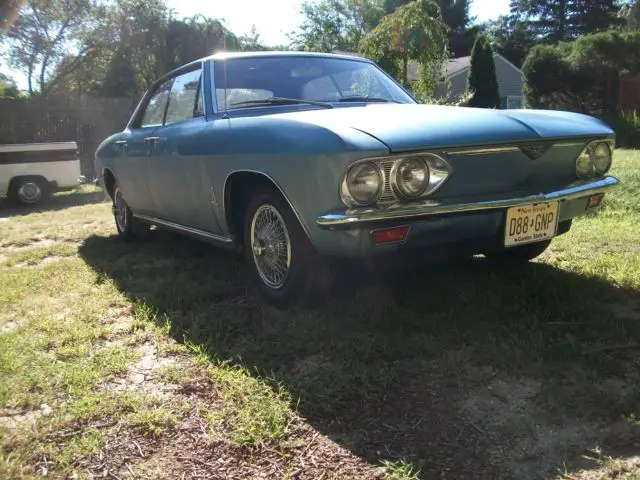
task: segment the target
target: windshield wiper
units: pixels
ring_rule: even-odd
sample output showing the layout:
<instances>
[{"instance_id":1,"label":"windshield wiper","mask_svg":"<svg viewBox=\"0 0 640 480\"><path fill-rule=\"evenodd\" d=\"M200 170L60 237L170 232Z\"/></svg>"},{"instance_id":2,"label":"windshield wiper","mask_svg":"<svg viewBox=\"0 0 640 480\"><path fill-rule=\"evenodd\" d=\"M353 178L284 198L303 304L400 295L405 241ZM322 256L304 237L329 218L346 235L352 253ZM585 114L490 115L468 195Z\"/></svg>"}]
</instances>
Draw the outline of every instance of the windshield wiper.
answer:
<instances>
[{"instance_id":1,"label":"windshield wiper","mask_svg":"<svg viewBox=\"0 0 640 480\"><path fill-rule=\"evenodd\" d=\"M340 102L382 102L401 103L397 101L390 99L380 97L362 96L347 96L339 99Z\"/></svg>"},{"instance_id":2,"label":"windshield wiper","mask_svg":"<svg viewBox=\"0 0 640 480\"><path fill-rule=\"evenodd\" d=\"M315 101L281 97L273 97L268 99L250 100L235 102L230 105L233 107L245 107L265 105L283 105L306 104L320 106L326 108L334 108L334 106L328 103Z\"/></svg>"}]
</instances>

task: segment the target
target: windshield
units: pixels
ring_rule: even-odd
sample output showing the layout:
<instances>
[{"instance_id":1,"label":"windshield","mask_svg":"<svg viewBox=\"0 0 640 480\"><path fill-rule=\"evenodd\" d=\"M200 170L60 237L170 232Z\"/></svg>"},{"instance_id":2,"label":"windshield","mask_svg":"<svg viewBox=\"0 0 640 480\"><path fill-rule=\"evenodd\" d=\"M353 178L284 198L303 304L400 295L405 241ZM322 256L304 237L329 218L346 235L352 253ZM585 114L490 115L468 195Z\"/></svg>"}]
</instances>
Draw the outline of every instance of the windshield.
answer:
<instances>
[{"instance_id":1,"label":"windshield","mask_svg":"<svg viewBox=\"0 0 640 480\"><path fill-rule=\"evenodd\" d=\"M218 111L247 107L246 102L270 99L275 97L320 102L339 102L343 99L361 99L366 102L366 97L371 97L375 101L387 101L399 103L416 103L413 99L384 73L373 64L356 60L321 57L299 56L272 56L229 59L214 62L214 70Z\"/></svg>"}]
</instances>

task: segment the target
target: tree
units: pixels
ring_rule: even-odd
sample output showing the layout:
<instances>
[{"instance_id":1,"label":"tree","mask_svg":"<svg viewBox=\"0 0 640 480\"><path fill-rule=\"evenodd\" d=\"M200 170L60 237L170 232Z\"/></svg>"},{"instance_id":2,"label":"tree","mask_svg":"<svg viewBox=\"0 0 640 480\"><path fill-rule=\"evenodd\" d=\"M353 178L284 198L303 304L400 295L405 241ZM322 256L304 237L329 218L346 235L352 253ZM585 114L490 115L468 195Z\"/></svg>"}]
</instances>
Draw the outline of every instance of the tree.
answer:
<instances>
[{"instance_id":1,"label":"tree","mask_svg":"<svg viewBox=\"0 0 640 480\"><path fill-rule=\"evenodd\" d=\"M111 58L99 90L102 95L109 97L126 97L133 98L139 94L140 89L136 81L136 76L132 60L132 50L130 46L125 44L121 44Z\"/></svg>"},{"instance_id":2,"label":"tree","mask_svg":"<svg viewBox=\"0 0 640 480\"><path fill-rule=\"evenodd\" d=\"M463 57L469 55L475 38L481 29L477 26L470 26L473 20L469 14L470 0L438 0L442 13L443 20L449 28L448 36L449 48L453 57Z\"/></svg>"},{"instance_id":3,"label":"tree","mask_svg":"<svg viewBox=\"0 0 640 480\"><path fill-rule=\"evenodd\" d=\"M264 51L269 49L261 42L259 33L257 31L255 25L252 25L249 35L244 35L239 37L239 48L244 51Z\"/></svg>"},{"instance_id":4,"label":"tree","mask_svg":"<svg viewBox=\"0 0 640 480\"><path fill-rule=\"evenodd\" d=\"M469 14L470 0L436 0L441 12L442 19L448 27L447 37L450 51L453 57L467 56L471 50L475 37L481 28L474 26L470 26L473 20ZM387 14L392 13L401 6L410 2L412 0L383 0L384 9Z\"/></svg>"},{"instance_id":5,"label":"tree","mask_svg":"<svg viewBox=\"0 0 640 480\"><path fill-rule=\"evenodd\" d=\"M468 106L483 108L500 108L500 103L499 89L496 76L495 65L493 57L493 51L483 35L478 35L471 53L470 68L468 79L468 90L474 93Z\"/></svg>"},{"instance_id":6,"label":"tree","mask_svg":"<svg viewBox=\"0 0 640 480\"><path fill-rule=\"evenodd\" d=\"M384 13L377 0L322 0L316 3L309 1L302 4L301 11L304 20L298 31L289 35L293 47L301 50L330 52L336 50L357 51L360 42L363 37L377 26Z\"/></svg>"},{"instance_id":7,"label":"tree","mask_svg":"<svg viewBox=\"0 0 640 480\"><path fill-rule=\"evenodd\" d=\"M5 98L13 99L21 97L21 93L16 84L14 80L6 75L0 73L0 99Z\"/></svg>"},{"instance_id":8,"label":"tree","mask_svg":"<svg viewBox=\"0 0 640 480\"><path fill-rule=\"evenodd\" d=\"M61 0L54 2L46 0L28 0L9 29L6 36L8 48L6 56L11 66L25 73L28 84L28 91L31 96L37 89L42 95L63 77L78 67L79 63L97 54L104 45L104 41L98 35L92 35L95 30L96 20L100 18L104 10L99 7L94 0ZM56 69L57 66L70 50L76 52L76 62L68 62L65 69ZM55 76L50 74L55 71Z\"/></svg>"},{"instance_id":9,"label":"tree","mask_svg":"<svg viewBox=\"0 0 640 480\"><path fill-rule=\"evenodd\" d=\"M608 29L621 23L618 16L620 7L616 0L511 0L511 14L524 23L533 36L549 43L555 43L574 39L581 35Z\"/></svg>"},{"instance_id":10,"label":"tree","mask_svg":"<svg viewBox=\"0 0 640 480\"><path fill-rule=\"evenodd\" d=\"M448 57L447 28L443 21L438 4L433 0L414 0L397 8L394 12L383 17L379 25L362 40L361 51L366 56L377 61L388 71L406 85L409 85L408 72L409 61L413 60L418 63L420 76L415 93L422 98L431 97L438 85L441 76L442 66Z\"/></svg>"},{"instance_id":11,"label":"tree","mask_svg":"<svg viewBox=\"0 0 640 480\"><path fill-rule=\"evenodd\" d=\"M624 28L631 31L640 30L640 0L634 0L629 2L622 5L620 9L619 18L620 23L624 26Z\"/></svg>"},{"instance_id":12,"label":"tree","mask_svg":"<svg viewBox=\"0 0 640 480\"><path fill-rule=\"evenodd\" d=\"M518 20L516 16L512 15L499 16L496 20L486 22L482 27L483 31L487 39L495 52L499 53L519 68L523 63L532 46L536 44L536 39L528 29L524 22Z\"/></svg>"}]
</instances>

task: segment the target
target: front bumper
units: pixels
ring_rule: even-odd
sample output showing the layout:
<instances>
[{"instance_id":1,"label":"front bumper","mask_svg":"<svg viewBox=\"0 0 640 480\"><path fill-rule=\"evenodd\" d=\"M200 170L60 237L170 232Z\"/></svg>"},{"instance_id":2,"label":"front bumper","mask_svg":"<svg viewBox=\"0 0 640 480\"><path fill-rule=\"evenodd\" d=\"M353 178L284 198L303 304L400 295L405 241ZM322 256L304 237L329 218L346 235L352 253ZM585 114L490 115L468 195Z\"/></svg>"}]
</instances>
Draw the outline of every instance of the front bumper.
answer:
<instances>
[{"instance_id":1,"label":"front bumper","mask_svg":"<svg viewBox=\"0 0 640 480\"><path fill-rule=\"evenodd\" d=\"M441 202L434 200L425 200L408 204L393 204L381 207L359 208L329 212L317 218L316 223L320 228L332 230L360 228L371 224L392 223L399 221L424 219L436 216L489 212L505 209L515 206L533 204L548 201L558 201L562 203L577 200L608 191L619 184L618 180L610 175L597 180L577 182L565 188L545 193L526 195L510 198L492 198L469 202Z\"/></svg>"}]
</instances>

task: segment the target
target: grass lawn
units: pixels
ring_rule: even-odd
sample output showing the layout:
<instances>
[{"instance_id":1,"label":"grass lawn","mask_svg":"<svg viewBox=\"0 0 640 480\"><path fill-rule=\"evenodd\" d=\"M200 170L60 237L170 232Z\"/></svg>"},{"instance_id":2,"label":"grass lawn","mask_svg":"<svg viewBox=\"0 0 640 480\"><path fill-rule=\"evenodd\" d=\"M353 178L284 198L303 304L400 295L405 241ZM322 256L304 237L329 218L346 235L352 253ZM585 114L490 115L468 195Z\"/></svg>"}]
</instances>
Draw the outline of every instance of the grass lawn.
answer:
<instances>
[{"instance_id":1,"label":"grass lawn","mask_svg":"<svg viewBox=\"0 0 640 480\"><path fill-rule=\"evenodd\" d=\"M335 288L322 309L281 311L266 307L247 290L240 258L195 241L157 230L149 244L124 244L117 239L108 203L87 203L104 197L89 189L57 197L40 211L0 209L0 478L124 478L441 479L640 479L640 152L618 150L612 172L623 182L600 211L581 218L537 261L521 268L490 268L481 257L460 265L440 265L394 275L382 274Z\"/></svg>"}]
</instances>

